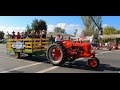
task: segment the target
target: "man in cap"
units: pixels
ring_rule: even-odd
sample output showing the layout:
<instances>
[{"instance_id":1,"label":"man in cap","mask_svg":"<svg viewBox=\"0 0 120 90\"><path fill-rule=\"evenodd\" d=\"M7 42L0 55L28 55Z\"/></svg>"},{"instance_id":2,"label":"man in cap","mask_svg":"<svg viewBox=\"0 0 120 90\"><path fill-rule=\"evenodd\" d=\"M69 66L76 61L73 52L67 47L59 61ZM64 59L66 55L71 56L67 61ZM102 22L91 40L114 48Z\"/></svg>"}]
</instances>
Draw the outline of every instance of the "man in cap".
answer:
<instances>
[{"instance_id":1,"label":"man in cap","mask_svg":"<svg viewBox=\"0 0 120 90\"><path fill-rule=\"evenodd\" d=\"M42 38L46 38L46 34L45 30L42 30Z\"/></svg>"}]
</instances>

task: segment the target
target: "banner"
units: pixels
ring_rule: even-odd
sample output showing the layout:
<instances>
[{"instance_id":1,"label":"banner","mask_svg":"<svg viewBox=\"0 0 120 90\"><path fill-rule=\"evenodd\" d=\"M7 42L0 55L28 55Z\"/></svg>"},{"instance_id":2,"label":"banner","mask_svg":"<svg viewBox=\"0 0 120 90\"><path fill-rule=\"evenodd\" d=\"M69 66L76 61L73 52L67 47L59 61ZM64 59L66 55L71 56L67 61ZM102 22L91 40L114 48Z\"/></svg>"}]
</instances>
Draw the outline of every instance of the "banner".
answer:
<instances>
[{"instance_id":1,"label":"banner","mask_svg":"<svg viewBox=\"0 0 120 90\"><path fill-rule=\"evenodd\" d=\"M13 48L16 49L24 49L24 45L25 46L23 42L17 41L19 42L14 42L12 45Z\"/></svg>"}]
</instances>

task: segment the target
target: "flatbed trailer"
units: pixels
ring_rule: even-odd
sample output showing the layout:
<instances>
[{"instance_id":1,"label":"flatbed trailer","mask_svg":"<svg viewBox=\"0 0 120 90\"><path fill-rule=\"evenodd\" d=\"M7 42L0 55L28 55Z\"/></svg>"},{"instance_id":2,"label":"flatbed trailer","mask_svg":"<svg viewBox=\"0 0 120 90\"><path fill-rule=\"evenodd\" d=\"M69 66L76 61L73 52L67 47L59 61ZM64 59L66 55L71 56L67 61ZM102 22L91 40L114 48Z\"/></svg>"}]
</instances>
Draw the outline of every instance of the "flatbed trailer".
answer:
<instances>
[{"instance_id":1,"label":"flatbed trailer","mask_svg":"<svg viewBox=\"0 0 120 90\"><path fill-rule=\"evenodd\" d=\"M28 54L30 56L35 55L46 54L46 53L49 43L48 41L50 40L47 38L27 38L23 39L8 39L6 43L6 46L7 52L14 52L15 53L15 57L18 58L20 58L20 55L23 53Z\"/></svg>"}]
</instances>

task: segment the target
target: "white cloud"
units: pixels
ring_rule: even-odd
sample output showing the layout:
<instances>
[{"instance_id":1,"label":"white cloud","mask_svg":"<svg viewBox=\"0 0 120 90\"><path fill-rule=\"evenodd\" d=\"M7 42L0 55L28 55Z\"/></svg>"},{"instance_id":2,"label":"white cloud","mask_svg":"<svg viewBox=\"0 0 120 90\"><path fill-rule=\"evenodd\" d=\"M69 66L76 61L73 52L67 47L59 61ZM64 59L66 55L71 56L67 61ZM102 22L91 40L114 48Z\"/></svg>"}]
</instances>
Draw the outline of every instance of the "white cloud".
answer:
<instances>
[{"instance_id":1,"label":"white cloud","mask_svg":"<svg viewBox=\"0 0 120 90\"><path fill-rule=\"evenodd\" d=\"M14 31L15 33L19 32L21 32L25 31L26 28L24 27L17 27L9 26L11 27L4 26L0 26L0 31L2 31L6 34L7 34L7 30L10 34Z\"/></svg>"},{"instance_id":2,"label":"white cloud","mask_svg":"<svg viewBox=\"0 0 120 90\"><path fill-rule=\"evenodd\" d=\"M63 23L59 23L55 25L48 25L48 32L53 32L55 27L62 27L60 28L65 29L68 34L74 34L75 29L80 29L81 31L80 25L71 24Z\"/></svg>"},{"instance_id":3,"label":"white cloud","mask_svg":"<svg viewBox=\"0 0 120 90\"><path fill-rule=\"evenodd\" d=\"M55 27L54 25L48 25L48 32L53 32Z\"/></svg>"},{"instance_id":4,"label":"white cloud","mask_svg":"<svg viewBox=\"0 0 120 90\"><path fill-rule=\"evenodd\" d=\"M102 26L103 28L110 25L106 24L103 24Z\"/></svg>"},{"instance_id":5,"label":"white cloud","mask_svg":"<svg viewBox=\"0 0 120 90\"><path fill-rule=\"evenodd\" d=\"M55 25L50 24L52 25L48 25L48 32L54 32L54 28L57 27L61 27L59 28L65 29L68 34L74 34L75 30L76 29L77 29L81 30L80 25L72 24L63 23L59 23ZM20 27L8 26L10 27L6 26L0 26L0 31L2 31L6 34L7 34L7 30L10 34L14 31L15 33L19 32L22 32L26 30L26 27Z\"/></svg>"},{"instance_id":6,"label":"white cloud","mask_svg":"<svg viewBox=\"0 0 120 90\"><path fill-rule=\"evenodd\" d=\"M60 27L63 29L65 29L67 25L66 23L59 23L55 26Z\"/></svg>"},{"instance_id":7,"label":"white cloud","mask_svg":"<svg viewBox=\"0 0 120 90\"><path fill-rule=\"evenodd\" d=\"M81 30L80 26L79 25L69 24L65 29L67 33L74 34L75 30L76 29Z\"/></svg>"}]
</instances>

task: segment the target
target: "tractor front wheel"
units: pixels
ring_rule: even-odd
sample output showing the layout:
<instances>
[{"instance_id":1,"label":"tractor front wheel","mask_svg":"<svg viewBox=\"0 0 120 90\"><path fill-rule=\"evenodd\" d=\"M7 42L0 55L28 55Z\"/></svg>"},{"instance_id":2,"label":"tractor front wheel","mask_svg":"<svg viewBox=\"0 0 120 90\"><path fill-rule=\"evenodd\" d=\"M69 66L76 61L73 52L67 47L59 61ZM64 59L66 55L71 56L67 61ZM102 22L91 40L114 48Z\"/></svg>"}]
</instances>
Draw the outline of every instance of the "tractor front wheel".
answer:
<instances>
[{"instance_id":1,"label":"tractor front wheel","mask_svg":"<svg viewBox=\"0 0 120 90\"><path fill-rule=\"evenodd\" d=\"M95 58L92 58L88 59L88 63L87 61L88 66L92 69L97 69L100 63L98 58L97 60L96 56Z\"/></svg>"},{"instance_id":2,"label":"tractor front wheel","mask_svg":"<svg viewBox=\"0 0 120 90\"><path fill-rule=\"evenodd\" d=\"M54 44L50 45L47 51L47 57L51 64L52 63L53 65L60 66L66 62L66 52L63 46L62 46L58 44Z\"/></svg>"}]
</instances>

